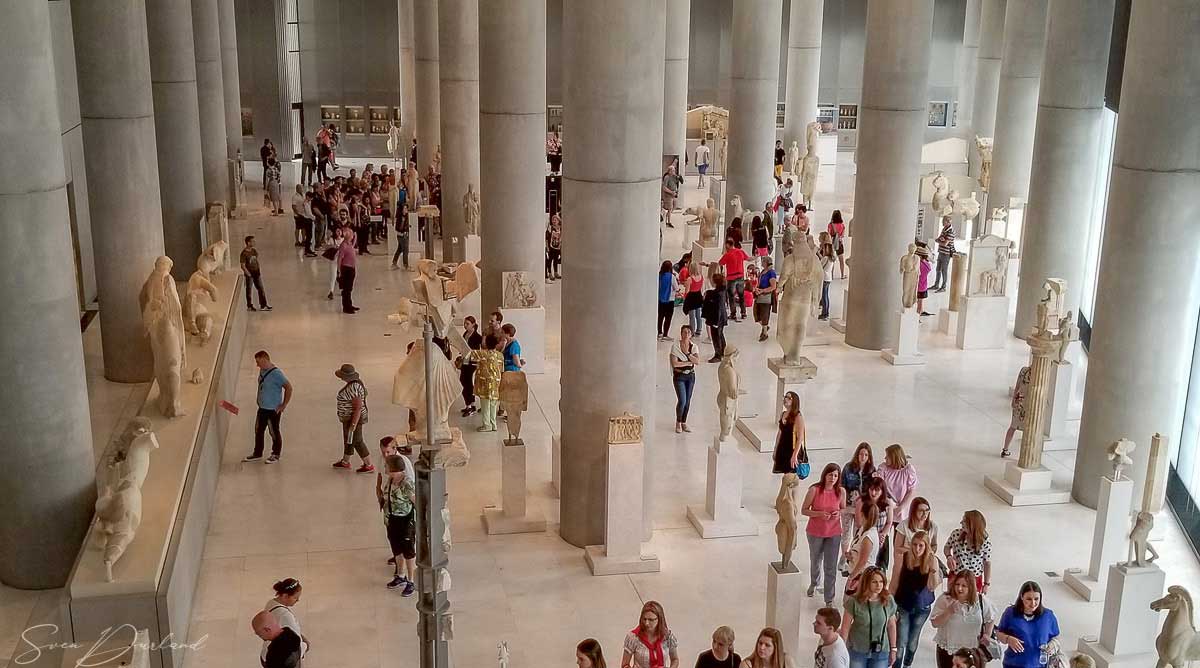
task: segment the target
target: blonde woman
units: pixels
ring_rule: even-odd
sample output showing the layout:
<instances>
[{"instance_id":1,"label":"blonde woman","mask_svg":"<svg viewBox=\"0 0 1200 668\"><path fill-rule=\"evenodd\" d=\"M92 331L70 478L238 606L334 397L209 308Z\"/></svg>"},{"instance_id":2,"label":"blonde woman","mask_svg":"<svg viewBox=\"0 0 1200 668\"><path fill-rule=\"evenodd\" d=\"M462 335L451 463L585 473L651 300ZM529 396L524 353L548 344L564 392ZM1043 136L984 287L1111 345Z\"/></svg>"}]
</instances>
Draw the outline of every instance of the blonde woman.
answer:
<instances>
[{"instance_id":1,"label":"blonde woman","mask_svg":"<svg viewBox=\"0 0 1200 668\"><path fill-rule=\"evenodd\" d=\"M771 627L766 627L759 633L753 653L741 662L740 668L794 668L791 657L784 651L781 631Z\"/></svg>"},{"instance_id":2,"label":"blonde woman","mask_svg":"<svg viewBox=\"0 0 1200 668\"><path fill-rule=\"evenodd\" d=\"M921 633L928 618L936 596L935 592L941 580L935 554L927 534L923 531L918 531L910 538L907 551L896 559L892 576L890 590L895 598L898 609L897 622L898 652L896 661L906 668L913 664Z\"/></svg>"},{"instance_id":3,"label":"blonde woman","mask_svg":"<svg viewBox=\"0 0 1200 668\"><path fill-rule=\"evenodd\" d=\"M955 572L966 568L976 576L976 587L979 592L986 594L990 586L991 564L991 546L986 527L986 520L979 510L968 510L964 514L959 527L952 532L948 539L944 549L950 571Z\"/></svg>"},{"instance_id":4,"label":"blonde woman","mask_svg":"<svg viewBox=\"0 0 1200 668\"><path fill-rule=\"evenodd\" d=\"M897 637L896 604L888 589L886 576L880 568L870 567L863 575L862 584L856 594L846 597L843 617L840 632L848 647L851 668L886 668L895 663L897 655Z\"/></svg>"},{"instance_id":5,"label":"blonde woman","mask_svg":"<svg viewBox=\"0 0 1200 668\"><path fill-rule=\"evenodd\" d=\"M894 521L898 523L904 521L907 517L910 505L916 494L916 488L919 481L915 467L910 462L902 446L898 444L892 444L886 448L884 462L876 471L875 475L884 481L889 495L895 504L895 512Z\"/></svg>"},{"instance_id":6,"label":"blonde woman","mask_svg":"<svg viewBox=\"0 0 1200 668\"><path fill-rule=\"evenodd\" d=\"M679 668L678 645L677 640L668 627L663 606L656 601L650 600L643 605L637 626L627 634L624 644L620 668Z\"/></svg>"},{"instance_id":7,"label":"blonde woman","mask_svg":"<svg viewBox=\"0 0 1200 668\"><path fill-rule=\"evenodd\" d=\"M695 668L738 668L743 660L733 649L735 635L733 629L727 626L720 626L713 632L711 649L703 652L697 657Z\"/></svg>"}]
</instances>

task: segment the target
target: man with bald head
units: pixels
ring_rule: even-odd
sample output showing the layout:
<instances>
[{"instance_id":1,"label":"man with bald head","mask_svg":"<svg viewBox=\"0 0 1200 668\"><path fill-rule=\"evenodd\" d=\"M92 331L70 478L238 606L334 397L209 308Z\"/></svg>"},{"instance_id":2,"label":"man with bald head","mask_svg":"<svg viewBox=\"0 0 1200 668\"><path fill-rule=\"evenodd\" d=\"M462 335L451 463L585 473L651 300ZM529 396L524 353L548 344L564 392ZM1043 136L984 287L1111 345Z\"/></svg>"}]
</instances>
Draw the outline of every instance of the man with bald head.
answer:
<instances>
[{"instance_id":1,"label":"man with bald head","mask_svg":"<svg viewBox=\"0 0 1200 668\"><path fill-rule=\"evenodd\" d=\"M251 623L254 633L263 640L269 643L265 658L259 659L263 668L296 668L300 667L301 649L301 639L292 629L280 626L278 622L270 612L264 610L255 615Z\"/></svg>"}]
</instances>

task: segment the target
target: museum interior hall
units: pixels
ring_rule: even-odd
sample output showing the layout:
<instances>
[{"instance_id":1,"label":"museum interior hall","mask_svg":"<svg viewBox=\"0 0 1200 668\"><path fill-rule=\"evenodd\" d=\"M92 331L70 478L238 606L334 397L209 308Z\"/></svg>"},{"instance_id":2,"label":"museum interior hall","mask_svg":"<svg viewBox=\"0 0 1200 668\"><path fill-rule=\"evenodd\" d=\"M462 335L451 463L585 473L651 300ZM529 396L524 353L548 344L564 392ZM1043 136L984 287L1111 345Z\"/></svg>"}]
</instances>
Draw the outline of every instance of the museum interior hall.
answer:
<instances>
[{"instance_id":1,"label":"museum interior hall","mask_svg":"<svg viewBox=\"0 0 1200 668\"><path fill-rule=\"evenodd\" d=\"M1200 194L1200 1L1179 0L0 0L0 374L8 379L0 426L0 666L352 668L1192 668L1200 654Z\"/></svg>"}]
</instances>

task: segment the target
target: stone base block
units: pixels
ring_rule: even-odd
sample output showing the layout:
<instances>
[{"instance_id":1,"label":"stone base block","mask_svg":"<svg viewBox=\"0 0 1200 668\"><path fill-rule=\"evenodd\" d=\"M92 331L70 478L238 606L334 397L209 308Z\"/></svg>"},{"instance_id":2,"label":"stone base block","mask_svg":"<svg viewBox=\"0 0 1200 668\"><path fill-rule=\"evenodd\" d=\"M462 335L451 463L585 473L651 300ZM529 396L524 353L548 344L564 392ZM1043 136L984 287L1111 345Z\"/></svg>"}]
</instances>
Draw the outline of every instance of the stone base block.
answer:
<instances>
[{"instance_id":1,"label":"stone base block","mask_svg":"<svg viewBox=\"0 0 1200 668\"><path fill-rule=\"evenodd\" d=\"M1091 638L1081 638L1076 650L1091 657L1095 662L1097 668L1150 668L1156 665L1157 661L1156 653L1151 652L1129 655L1116 655L1109 652L1102 647L1099 642Z\"/></svg>"},{"instance_id":2,"label":"stone base block","mask_svg":"<svg viewBox=\"0 0 1200 668\"><path fill-rule=\"evenodd\" d=\"M658 572L662 569L658 558L652 554L642 554L635 557L619 556L609 556L606 552L605 546L601 545L585 547L585 560L591 572L595 576Z\"/></svg>"},{"instance_id":3,"label":"stone base block","mask_svg":"<svg viewBox=\"0 0 1200 668\"><path fill-rule=\"evenodd\" d=\"M893 365L901 366L925 364L924 357L919 351L918 342L920 321L919 316L915 308L907 308L896 312L893 317L893 347L881 351L881 357Z\"/></svg>"},{"instance_id":4,"label":"stone base block","mask_svg":"<svg viewBox=\"0 0 1200 668\"><path fill-rule=\"evenodd\" d=\"M891 349L886 349L880 352L881 357L894 366L901 366L922 365L926 363L924 354L918 352L913 354L905 355L899 354L895 351Z\"/></svg>"},{"instance_id":5,"label":"stone base block","mask_svg":"<svg viewBox=\"0 0 1200 668\"><path fill-rule=\"evenodd\" d=\"M464 256L466 261L479 263L481 259L481 236L468 234L464 239Z\"/></svg>"},{"instance_id":6,"label":"stone base block","mask_svg":"<svg viewBox=\"0 0 1200 668\"><path fill-rule=\"evenodd\" d=\"M1069 568L1064 571L1064 583L1086 601L1099 602L1105 600L1106 588L1106 581L1098 578L1094 578L1080 568Z\"/></svg>"},{"instance_id":7,"label":"stone base block","mask_svg":"<svg viewBox=\"0 0 1200 668\"><path fill-rule=\"evenodd\" d=\"M947 308L939 310L938 317L938 331L944 334L951 335L956 335L959 311L951 311Z\"/></svg>"},{"instance_id":8,"label":"stone base block","mask_svg":"<svg viewBox=\"0 0 1200 668\"><path fill-rule=\"evenodd\" d=\"M985 487L999 498L1013 507L1067 503L1071 501L1070 488L1054 486L1051 471L1042 466L1036 469L1022 469L1014 462L1008 462L1004 477L986 476L984 480Z\"/></svg>"},{"instance_id":9,"label":"stone base block","mask_svg":"<svg viewBox=\"0 0 1200 668\"><path fill-rule=\"evenodd\" d=\"M482 515L486 531L488 535L527 533L540 533L545 531L547 524L545 518L539 511L528 508L524 516L512 517L505 515L502 508L488 506L483 509Z\"/></svg>"},{"instance_id":10,"label":"stone base block","mask_svg":"<svg viewBox=\"0 0 1200 668\"><path fill-rule=\"evenodd\" d=\"M1009 298L1002 297L967 297L963 299L962 306L957 325L956 344L958 348L965 350L988 349L1002 349L1006 344L1008 335L1007 330L1007 323L1009 308Z\"/></svg>"},{"instance_id":11,"label":"stone base block","mask_svg":"<svg viewBox=\"0 0 1200 668\"><path fill-rule=\"evenodd\" d=\"M718 261L723 252L723 248L716 246L710 247L702 246L698 241L691 243L692 258L694 262L710 263L714 263Z\"/></svg>"},{"instance_id":12,"label":"stone base block","mask_svg":"<svg viewBox=\"0 0 1200 668\"><path fill-rule=\"evenodd\" d=\"M789 655L798 657L801 622L809 577L793 566L784 572L781 562L773 562L768 565L768 577L765 621L766 625L780 630L784 641L784 648Z\"/></svg>"},{"instance_id":13,"label":"stone base block","mask_svg":"<svg viewBox=\"0 0 1200 668\"><path fill-rule=\"evenodd\" d=\"M700 505L691 505L686 508L687 518L700 536L705 539L757 535L759 530L757 523L751 514L744 509L735 510L732 518L724 518L720 521L716 520Z\"/></svg>"},{"instance_id":14,"label":"stone base block","mask_svg":"<svg viewBox=\"0 0 1200 668\"><path fill-rule=\"evenodd\" d=\"M678 219L673 214L673 220L684 220L684 224L681 226L683 239L682 248L686 251L692 249L692 245L698 242L699 236L699 224L690 224L686 222L686 218L681 214Z\"/></svg>"},{"instance_id":15,"label":"stone base block","mask_svg":"<svg viewBox=\"0 0 1200 668\"><path fill-rule=\"evenodd\" d=\"M739 418L736 423L736 428L758 452L763 453L773 452L777 433L777 424L771 417L756 417L754 418Z\"/></svg>"},{"instance_id":16,"label":"stone base block","mask_svg":"<svg viewBox=\"0 0 1200 668\"><path fill-rule=\"evenodd\" d=\"M526 362L524 369L526 374L542 374L545 370L546 313L543 306L531 308L508 308L502 309L506 323L512 323L517 331L516 337L521 346L522 356Z\"/></svg>"},{"instance_id":17,"label":"stone base block","mask_svg":"<svg viewBox=\"0 0 1200 668\"><path fill-rule=\"evenodd\" d=\"M842 316L839 318L831 318L830 323L831 328L836 331L844 334L846 331L846 314L848 307L849 297L848 282L846 287L843 292L842 311Z\"/></svg>"},{"instance_id":18,"label":"stone base block","mask_svg":"<svg viewBox=\"0 0 1200 668\"><path fill-rule=\"evenodd\" d=\"M1152 665L1145 663L1128 663L1130 657L1140 657L1155 654L1155 639L1159 629L1160 613L1150 610L1149 604L1163 596L1166 574L1155 565L1141 567L1118 564L1109 567L1107 575L1107 595L1104 606L1099 639L1095 646L1113 657L1116 662L1108 665Z\"/></svg>"}]
</instances>

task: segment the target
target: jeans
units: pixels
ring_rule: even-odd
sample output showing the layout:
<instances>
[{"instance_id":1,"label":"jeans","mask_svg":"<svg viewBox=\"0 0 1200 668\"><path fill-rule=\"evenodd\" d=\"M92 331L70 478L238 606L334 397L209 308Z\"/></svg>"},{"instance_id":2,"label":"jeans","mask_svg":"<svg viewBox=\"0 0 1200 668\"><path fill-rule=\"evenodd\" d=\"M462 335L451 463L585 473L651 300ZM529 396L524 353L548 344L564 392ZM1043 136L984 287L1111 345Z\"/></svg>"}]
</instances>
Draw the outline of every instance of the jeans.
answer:
<instances>
[{"instance_id":1,"label":"jeans","mask_svg":"<svg viewBox=\"0 0 1200 668\"><path fill-rule=\"evenodd\" d=\"M723 357L725 346L725 338L723 332L724 326L709 326L710 337L714 348L714 356L718 358Z\"/></svg>"},{"instance_id":2,"label":"jeans","mask_svg":"<svg viewBox=\"0 0 1200 668\"><path fill-rule=\"evenodd\" d=\"M498 399L480 398L482 410L481 409L482 425L485 430L491 431L495 431L497 427L496 423L496 419L498 407Z\"/></svg>"},{"instance_id":3,"label":"jeans","mask_svg":"<svg viewBox=\"0 0 1200 668\"><path fill-rule=\"evenodd\" d=\"M546 256L546 278L556 277L560 277L561 249L548 248Z\"/></svg>"},{"instance_id":4,"label":"jeans","mask_svg":"<svg viewBox=\"0 0 1200 668\"><path fill-rule=\"evenodd\" d=\"M245 282L246 302L248 307L252 307L251 295L252 297L252 287L257 290L259 303L260 307L264 307L268 305L267 300L261 279L261 275L257 273L245 274Z\"/></svg>"},{"instance_id":5,"label":"jeans","mask_svg":"<svg viewBox=\"0 0 1200 668\"><path fill-rule=\"evenodd\" d=\"M313 248L314 228L314 222L310 219L297 216L295 220L296 226L301 231L301 240L303 247L305 253L311 253Z\"/></svg>"},{"instance_id":6,"label":"jeans","mask_svg":"<svg viewBox=\"0 0 1200 668\"><path fill-rule=\"evenodd\" d=\"M316 214L313 225L313 239L312 239L314 247L319 247L324 245L326 233L326 218L320 214Z\"/></svg>"},{"instance_id":7,"label":"jeans","mask_svg":"<svg viewBox=\"0 0 1200 668\"><path fill-rule=\"evenodd\" d=\"M281 454L282 440L280 429L280 421L281 415L277 410L259 408L256 415L254 449L253 454L256 458L262 456L264 449L264 435L269 426L272 442L272 455L277 457Z\"/></svg>"},{"instance_id":8,"label":"jeans","mask_svg":"<svg viewBox=\"0 0 1200 668\"><path fill-rule=\"evenodd\" d=\"M815 587L819 577L823 572L823 592L826 605L831 607L836 591L837 563L840 555L841 535L829 537L820 537L806 534L809 546L810 560L810 584Z\"/></svg>"},{"instance_id":9,"label":"jeans","mask_svg":"<svg viewBox=\"0 0 1200 668\"><path fill-rule=\"evenodd\" d=\"M355 277L355 267L343 266L340 269L339 285L341 289L341 300L343 313L354 313L353 307L352 294Z\"/></svg>"},{"instance_id":10,"label":"jeans","mask_svg":"<svg viewBox=\"0 0 1200 668\"><path fill-rule=\"evenodd\" d=\"M356 426L351 436L350 431L350 421L341 421L344 448L343 453L343 458L349 458L352 453L356 452L360 457L364 459L369 455L369 451L366 446L363 438L362 431L364 422L360 421Z\"/></svg>"},{"instance_id":11,"label":"jeans","mask_svg":"<svg viewBox=\"0 0 1200 668\"><path fill-rule=\"evenodd\" d=\"M406 230L403 234L398 233L396 241L397 242L396 249L392 259L392 264L396 265L399 260L401 260L405 269L409 268L408 248L409 244L409 236Z\"/></svg>"},{"instance_id":12,"label":"jeans","mask_svg":"<svg viewBox=\"0 0 1200 668\"><path fill-rule=\"evenodd\" d=\"M699 335L702 333L702 309L698 307L688 312L689 324L694 334Z\"/></svg>"},{"instance_id":13,"label":"jeans","mask_svg":"<svg viewBox=\"0 0 1200 668\"><path fill-rule=\"evenodd\" d=\"M823 281L820 302L820 318L828 318L830 307L829 293L830 281Z\"/></svg>"},{"instance_id":14,"label":"jeans","mask_svg":"<svg viewBox=\"0 0 1200 668\"><path fill-rule=\"evenodd\" d=\"M327 170L329 162L327 158L323 157L319 159L317 173L318 181L323 183L330 180Z\"/></svg>"},{"instance_id":15,"label":"jeans","mask_svg":"<svg viewBox=\"0 0 1200 668\"><path fill-rule=\"evenodd\" d=\"M937 290L947 287L947 271L953 255L939 252L936 263L936 268L935 281L933 289Z\"/></svg>"},{"instance_id":16,"label":"jeans","mask_svg":"<svg viewBox=\"0 0 1200 668\"><path fill-rule=\"evenodd\" d=\"M462 388L462 396L466 406L472 406L475 402L475 396L473 390L473 381L476 370L476 365L472 364L463 364L460 370L460 381Z\"/></svg>"},{"instance_id":17,"label":"jeans","mask_svg":"<svg viewBox=\"0 0 1200 668\"><path fill-rule=\"evenodd\" d=\"M695 374L694 371L690 373L673 373L673 384L677 396L676 417L676 421L682 423L686 423L690 406L691 399L695 384Z\"/></svg>"},{"instance_id":18,"label":"jeans","mask_svg":"<svg viewBox=\"0 0 1200 668\"><path fill-rule=\"evenodd\" d=\"M668 302L659 302L658 309L658 315L656 327L658 334L663 337L670 336L671 321L673 316L674 306L674 301Z\"/></svg>"},{"instance_id":19,"label":"jeans","mask_svg":"<svg viewBox=\"0 0 1200 668\"><path fill-rule=\"evenodd\" d=\"M888 668L889 650L884 650L873 653L857 651L849 648L850 668Z\"/></svg>"},{"instance_id":20,"label":"jeans","mask_svg":"<svg viewBox=\"0 0 1200 668\"><path fill-rule=\"evenodd\" d=\"M744 279L740 278L730 279L727 284L727 302L729 305L729 317L733 318L735 313L740 309L740 317L744 320L746 316L745 295L745 284Z\"/></svg>"},{"instance_id":21,"label":"jeans","mask_svg":"<svg viewBox=\"0 0 1200 668\"><path fill-rule=\"evenodd\" d=\"M897 635L898 653L893 668L898 668L912 666L923 628L931 612L931 607L925 607L910 611L900 606L897 613Z\"/></svg>"},{"instance_id":22,"label":"jeans","mask_svg":"<svg viewBox=\"0 0 1200 668\"><path fill-rule=\"evenodd\" d=\"M307 186L311 186L314 173L314 165L307 162L303 162L302 165L301 182Z\"/></svg>"}]
</instances>

